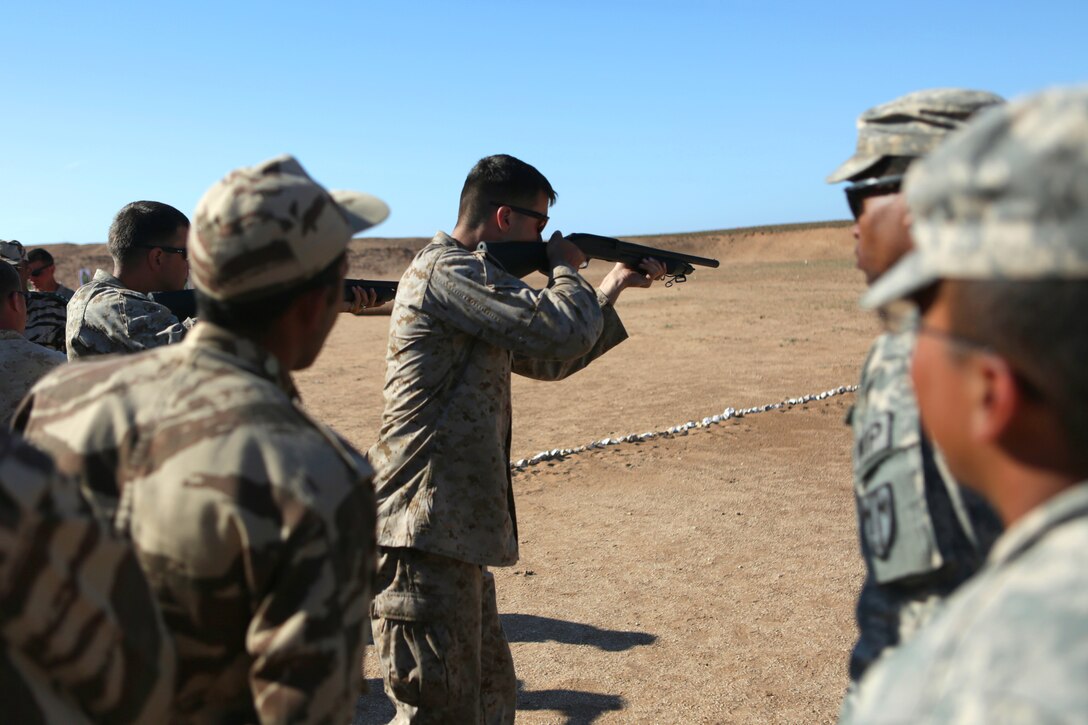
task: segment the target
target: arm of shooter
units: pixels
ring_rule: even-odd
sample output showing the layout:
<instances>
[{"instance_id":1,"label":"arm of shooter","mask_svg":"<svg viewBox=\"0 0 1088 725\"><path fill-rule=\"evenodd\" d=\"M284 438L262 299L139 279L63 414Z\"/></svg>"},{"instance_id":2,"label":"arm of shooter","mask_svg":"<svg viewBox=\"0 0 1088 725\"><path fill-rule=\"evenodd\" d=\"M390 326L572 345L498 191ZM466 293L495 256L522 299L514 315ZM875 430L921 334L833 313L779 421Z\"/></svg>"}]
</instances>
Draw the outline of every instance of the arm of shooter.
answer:
<instances>
[{"instance_id":1,"label":"arm of shooter","mask_svg":"<svg viewBox=\"0 0 1088 725\"><path fill-rule=\"evenodd\" d=\"M428 310L456 328L516 354L560 360L581 357L594 347L603 329L603 316L593 288L568 265L557 265L553 270L553 283L545 290L534 290L519 279L506 273L475 255L452 251L437 259L427 291L432 303Z\"/></svg>"}]
</instances>

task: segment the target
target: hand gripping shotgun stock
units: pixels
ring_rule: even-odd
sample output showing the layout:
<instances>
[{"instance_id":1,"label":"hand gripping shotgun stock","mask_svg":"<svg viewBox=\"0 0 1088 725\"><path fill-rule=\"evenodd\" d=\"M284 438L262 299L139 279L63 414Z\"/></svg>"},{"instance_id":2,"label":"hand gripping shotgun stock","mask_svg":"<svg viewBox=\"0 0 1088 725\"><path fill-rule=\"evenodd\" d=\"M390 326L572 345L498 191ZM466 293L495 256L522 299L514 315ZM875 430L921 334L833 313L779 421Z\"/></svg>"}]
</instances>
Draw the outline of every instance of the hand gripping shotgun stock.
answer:
<instances>
[{"instance_id":1,"label":"hand gripping shotgun stock","mask_svg":"<svg viewBox=\"0 0 1088 725\"><path fill-rule=\"evenodd\" d=\"M194 290L186 289L185 290L165 292L155 292L149 293L153 300L166 307L180 320L184 320L189 317L197 318L196 300ZM345 279L343 285L343 300L351 303L354 299L353 287L376 290L377 298L376 304L383 304L394 299L398 286L398 282L358 279Z\"/></svg>"},{"instance_id":2,"label":"hand gripping shotgun stock","mask_svg":"<svg viewBox=\"0 0 1088 725\"><path fill-rule=\"evenodd\" d=\"M718 260L635 244L608 237L582 233L574 233L564 238L574 244L590 259L619 262L637 270L642 260L647 257L654 258L666 266L666 287L686 281L686 276L694 272L694 265L716 268L720 265ZM509 273L520 278L537 271L547 275L551 269L546 250L547 242L484 242L477 247Z\"/></svg>"}]
</instances>

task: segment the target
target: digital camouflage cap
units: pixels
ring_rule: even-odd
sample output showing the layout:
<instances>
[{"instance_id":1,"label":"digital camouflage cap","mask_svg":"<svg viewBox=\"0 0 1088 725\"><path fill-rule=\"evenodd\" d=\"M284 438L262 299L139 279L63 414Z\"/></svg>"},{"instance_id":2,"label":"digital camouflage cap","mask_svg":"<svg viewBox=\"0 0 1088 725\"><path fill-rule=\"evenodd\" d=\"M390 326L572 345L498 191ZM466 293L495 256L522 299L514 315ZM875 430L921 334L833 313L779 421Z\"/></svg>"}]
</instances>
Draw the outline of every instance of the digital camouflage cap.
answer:
<instances>
[{"instance_id":1,"label":"digital camouflage cap","mask_svg":"<svg viewBox=\"0 0 1088 725\"><path fill-rule=\"evenodd\" d=\"M24 262L26 258L25 247L17 240L5 241L0 240L0 259L14 266L18 266Z\"/></svg>"},{"instance_id":2,"label":"digital camouflage cap","mask_svg":"<svg viewBox=\"0 0 1088 725\"><path fill-rule=\"evenodd\" d=\"M858 135L856 152L827 178L827 183L837 183L857 177L887 157L921 157L934 150L948 133L960 127L975 113L985 107L1003 103L1003 98L989 92L954 88L942 88L917 91L865 111L857 120Z\"/></svg>"},{"instance_id":3,"label":"digital camouflage cap","mask_svg":"<svg viewBox=\"0 0 1088 725\"><path fill-rule=\"evenodd\" d=\"M198 203L188 243L192 282L199 291L218 301L244 301L256 299L289 289L315 276L345 251L350 237L387 219L390 210L384 202L370 195L346 191L329 192L311 178L295 158L284 155L254 166L234 170L210 188Z\"/></svg>"},{"instance_id":4,"label":"digital camouflage cap","mask_svg":"<svg viewBox=\"0 0 1088 725\"><path fill-rule=\"evenodd\" d=\"M988 280L1088 279L1088 87L1046 91L984 114L908 172L904 191L913 217L912 234L916 248L874 284L862 302L867 307L876 307L911 294L942 278Z\"/></svg>"}]
</instances>

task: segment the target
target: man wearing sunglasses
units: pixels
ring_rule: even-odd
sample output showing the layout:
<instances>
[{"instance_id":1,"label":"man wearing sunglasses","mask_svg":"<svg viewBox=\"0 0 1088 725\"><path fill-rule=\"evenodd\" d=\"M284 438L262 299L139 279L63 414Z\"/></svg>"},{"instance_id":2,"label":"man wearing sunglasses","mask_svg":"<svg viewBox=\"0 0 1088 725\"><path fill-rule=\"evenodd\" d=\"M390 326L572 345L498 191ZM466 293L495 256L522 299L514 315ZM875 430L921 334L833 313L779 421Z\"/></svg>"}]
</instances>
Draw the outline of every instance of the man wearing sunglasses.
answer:
<instances>
[{"instance_id":1,"label":"man wearing sunglasses","mask_svg":"<svg viewBox=\"0 0 1088 725\"><path fill-rule=\"evenodd\" d=\"M873 665L857 689L851 722L1031 723L1084 722L1088 708L1088 571L1083 560L1088 546L1088 377L1088 328L1083 321L1088 304L1088 89L1048 91L982 115L908 173L905 187L916 249L875 283L863 303L870 308L908 299L915 306L914 316L890 315L917 331L911 369L923 426L939 446L955 478L988 499L1006 526L982 569L954 593L915 637Z\"/></svg>"},{"instance_id":2,"label":"man wearing sunglasses","mask_svg":"<svg viewBox=\"0 0 1088 725\"><path fill-rule=\"evenodd\" d=\"M6 262L15 267L20 279L21 290L28 292L25 296L26 306L26 317L22 336L34 344L65 353L65 343L66 299L50 292L29 291L29 265L25 247L17 240L3 242L0 254Z\"/></svg>"},{"instance_id":3,"label":"man wearing sunglasses","mask_svg":"<svg viewBox=\"0 0 1088 725\"><path fill-rule=\"evenodd\" d=\"M994 515L977 496L965 492L944 472L938 455L922 432L908 374L909 355L914 341L913 334L883 334L875 341L864 364L856 401L848 417L854 434L853 471L861 552L866 562L866 575L857 603L858 637L849 661L850 693L868 666L886 649L908 638L928 618L937 603L978 569L1000 527ZM899 192L904 172L979 110L1003 102L991 93L958 89L917 91L866 111L858 118L857 152L828 177L829 184L847 181L846 198L854 219L856 264L871 285L912 248L905 202ZM852 697L848 694L844 709L848 709Z\"/></svg>"},{"instance_id":4,"label":"man wearing sunglasses","mask_svg":"<svg viewBox=\"0 0 1088 725\"><path fill-rule=\"evenodd\" d=\"M31 342L24 335L29 293L25 291L16 264L11 262L10 257L19 257L11 242L0 242L0 254L7 264L0 264L0 427L6 428L17 405L33 384L47 372L66 361L64 354Z\"/></svg>"},{"instance_id":5,"label":"man wearing sunglasses","mask_svg":"<svg viewBox=\"0 0 1088 725\"><path fill-rule=\"evenodd\" d=\"M189 273L187 242L189 221L183 213L164 203L152 201L136 201L122 208L111 225L107 245L113 261L112 274L98 268L91 282L79 288L68 305L66 337L68 360L110 353L130 353L180 341L192 326L193 320L179 321L168 308L156 302L148 294L152 292L175 291L184 289Z\"/></svg>"},{"instance_id":6,"label":"man wearing sunglasses","mask_svg":"<svg viewBox=\"0 0 1088 725\"><path fill-rule=\"evenodd\" d=\"M56 268L54 259L50 252L42 248L37 248L30 251L27 256L29 284L37 291L53 293L63 298L65 302L70 301L75 291L60 283L55 277Z\"/></svg>"},{"instance_id":7,"label":"man wearing sunglasses","mask_svg":"<svg viewBox=\"0 0 1088 725\"><path fill-rule=\"evenodd\" d=\"M379 571L371 621L386 692L397 710L396 722L513 723L517 688L511 653L499 622L492 566L510 566L518 560L517 530L510 468L511 372L546 381L572 375L628 336L613 306L623 288L648 286L665 272L659 262L645 259L642 271L616 265L596 290L577 273L585 257L556 231L547 247L552 272L546 289L533 289L475 248L486 241L539 241L557 194L539 170L509 155L482 158L471 170L462 189L457 223L451 235L441 232L415 258L401 280L395 303L388 350L384 413L378 441L368 454L377 471Z\"/></svg>"}]
</instances>

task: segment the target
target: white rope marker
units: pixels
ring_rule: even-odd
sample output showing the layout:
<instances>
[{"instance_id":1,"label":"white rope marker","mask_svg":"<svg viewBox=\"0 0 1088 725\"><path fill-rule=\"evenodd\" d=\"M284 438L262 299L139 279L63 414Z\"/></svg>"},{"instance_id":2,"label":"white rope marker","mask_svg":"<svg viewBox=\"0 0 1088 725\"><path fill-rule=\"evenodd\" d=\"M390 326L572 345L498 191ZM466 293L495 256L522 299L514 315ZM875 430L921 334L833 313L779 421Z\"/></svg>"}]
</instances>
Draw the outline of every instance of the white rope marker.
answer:
<instances>
[{"instance_id":1,"label":"white rope marker","mask_svg":"<svg viewBox=\"0 0 1088 725\"><path fill-rule=\"evenodd\" d=\"M814 401L821 401L839 395L857 391L857 385L843 386L819 393L806 395L796 398L790 398L776 403L742 409L727 408L721 413L669 427L663 430L634 434L612 438L603 438L575 448L554 449L540 452L530 458L510 462L510 466L513 471L522 471L543 462L625 443L634 443L654 439L660 437L667 438L686 435L689 430L709 427L732 419L783 408L788 408Z\"/></svg>"}]
</instances>

